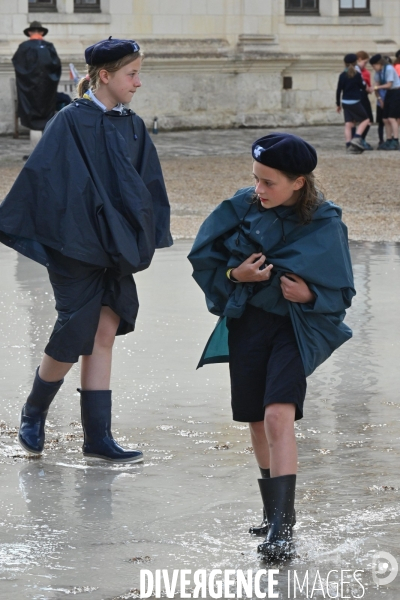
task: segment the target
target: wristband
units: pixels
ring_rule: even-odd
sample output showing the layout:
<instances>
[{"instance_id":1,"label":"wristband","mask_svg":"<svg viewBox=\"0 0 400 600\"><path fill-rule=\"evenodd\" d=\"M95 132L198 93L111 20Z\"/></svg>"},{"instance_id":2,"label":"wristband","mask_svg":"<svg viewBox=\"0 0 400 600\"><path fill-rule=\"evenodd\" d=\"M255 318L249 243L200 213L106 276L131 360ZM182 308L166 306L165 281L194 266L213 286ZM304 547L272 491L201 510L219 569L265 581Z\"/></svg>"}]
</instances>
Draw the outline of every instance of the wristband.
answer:
<instances>
[{"instance_id":1,"label":"wristband","mask_svg":"<svg viewBox=\"0 0 400 600\"><path fill-rule=\"evenodd\" d=\"M234 268L229 268L226 272L226 276L231 282L235 283L239 283L239 281L231 277L231 273Z\"/></svg>"}]
</instances>

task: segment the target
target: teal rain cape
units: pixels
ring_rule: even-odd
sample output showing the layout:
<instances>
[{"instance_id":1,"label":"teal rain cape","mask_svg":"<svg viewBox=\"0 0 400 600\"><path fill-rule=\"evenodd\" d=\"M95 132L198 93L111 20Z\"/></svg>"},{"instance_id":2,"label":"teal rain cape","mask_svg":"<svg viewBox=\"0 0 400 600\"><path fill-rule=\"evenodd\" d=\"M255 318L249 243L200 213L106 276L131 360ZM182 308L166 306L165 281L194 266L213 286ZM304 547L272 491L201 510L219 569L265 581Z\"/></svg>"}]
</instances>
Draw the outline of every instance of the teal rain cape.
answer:
<instances>
[{"instance_id":1,"label":"teal rain cape","mask_svg":"<svg viewBox=\"0 0 400 600\"><path fill-rule=\"evenodd\" d=\"M280 206L274 209L260 209L257 202L253 202L254 187L239 190L232 198L221 203L203 223L188 257L194 269L193 276L205 294L208 310L220 318L205 348L198 367L214 362L229 362L227 318L240 318L247 303L276 314L290 315L307 377L340 346L352 336L352 330L342 321L355 293L346 227L341 219L341 209L330 201L322 201L314 213L311 222L306 225L300 224L293 208ZM226 276L227 269L239 265L252 254L261 251L274 266L269 282L234 284ZM316 296L315 302L304 304L290 302L283 298L280 286L280 277L286 273L293 273L304 279Z\"/></svg>"}]
</instances>

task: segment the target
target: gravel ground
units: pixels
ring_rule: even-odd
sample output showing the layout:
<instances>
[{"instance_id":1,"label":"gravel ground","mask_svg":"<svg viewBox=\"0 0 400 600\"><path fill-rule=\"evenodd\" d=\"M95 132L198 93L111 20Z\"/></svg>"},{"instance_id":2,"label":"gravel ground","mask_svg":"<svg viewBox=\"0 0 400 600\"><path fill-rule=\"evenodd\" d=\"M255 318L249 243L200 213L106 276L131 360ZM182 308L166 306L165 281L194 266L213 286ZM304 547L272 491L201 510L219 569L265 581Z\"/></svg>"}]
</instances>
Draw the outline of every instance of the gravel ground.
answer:
<instances>
[{"instance_id":1,"label":"gravel ground","mask_svg":"<svg viewBox=\"0 0 400 600\"><path fill-rule=\"evenodd\" d=\"M230 197L239 188L252 184L252 168L248 153L250 142L268 132L255 130L229 130L221 131L179 132L163 133L153 137L160 155L172 208L172 232L175 239L194 238L200 225L213 208L224 199ZM319 162L316 173L319 184L327 197L343 208L343 219L348 226L350 239L370 241L400 241L400 203L398 170L400 165L400 152L365 152L360 155L346 155L343 148L343 132L341 126L300 128L292 130L314 144L318 150ZM0 197L4 197L17 175L23 163L20 156L28 150L28 142L3 138L0 142Z\"/></svg>"}]
</instances>

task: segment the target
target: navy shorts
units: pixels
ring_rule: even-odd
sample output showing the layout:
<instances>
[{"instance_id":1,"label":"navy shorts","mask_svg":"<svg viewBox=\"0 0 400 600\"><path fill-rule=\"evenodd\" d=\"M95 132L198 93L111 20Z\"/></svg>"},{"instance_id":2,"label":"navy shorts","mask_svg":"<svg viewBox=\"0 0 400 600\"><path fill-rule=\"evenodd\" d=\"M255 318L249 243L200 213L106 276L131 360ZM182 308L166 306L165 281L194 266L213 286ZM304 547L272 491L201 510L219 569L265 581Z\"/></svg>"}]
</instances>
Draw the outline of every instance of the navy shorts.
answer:
<instances>
[{"instance_id":1,"label":"navy shorts","mask_svg":"<svg viewBox=\"0 0 400 600\"><path fill-rule=\"evenodd\" d=\"M245 312L239 319L228 319L229 337L229 361L231 384L231 396L233 420L243 422L255 422L264 420L265 406L276 403L290 403L296 405L295 421L303 418L303 407L306 391L306 379L303 365L291 322L290 317L272 314L247 304Z\"/></svg>"},{"instance_id":2,"label":"navy shorts","mask_svg":"<svg viewBox=\"0 0 400 600\"><path fill-rule=\"evenodd\" d=\"M65 256L54 250L48 249L48 254L53 258L53 263L59 267L60 272L48 268L50 282L53 289L58 317L48 343L45 349L45 353L57 361L71 363L78 362L79 356L92 354L102 306L109 306L120 318L120 323L116 335L122 335L133 331L138 310L138 302L135 283L132 276L125 276L119 279L113 271L78 261Z\"/></svg>"},{"instance_id":3,"label":"navy shorts","mask_svg":"<svg viewBox=\"0 0 400 600\"><path fill-rule=\"evenodd\" d=\"M396 118L396 119L400 118L400 91L399 87L394 89L389 89L386 94L384 99L383 114L384 119L392 118Z\"/></svg>"}]
</instances>

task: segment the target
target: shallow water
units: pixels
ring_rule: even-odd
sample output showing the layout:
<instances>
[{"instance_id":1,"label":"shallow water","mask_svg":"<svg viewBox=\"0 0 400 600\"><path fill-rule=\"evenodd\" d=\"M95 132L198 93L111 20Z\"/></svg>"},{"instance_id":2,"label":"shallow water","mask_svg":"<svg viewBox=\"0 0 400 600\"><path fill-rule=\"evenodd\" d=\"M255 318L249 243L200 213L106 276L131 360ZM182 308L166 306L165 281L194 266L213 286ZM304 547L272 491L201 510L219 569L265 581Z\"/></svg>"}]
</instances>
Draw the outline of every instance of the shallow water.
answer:
<instances>
[{"instance_id":1,"label":"shallow water","mask_svg":"<svg viewBox=\"0 0 400 600\"><path fill-rule=\"evenodd\" d=\"M124 445L141 448L145 454L145 463L131 467L84 460L79 450L82 442L78 399L79 371L75 366L50 409L45 453L41 459L28 459L15 440L20 410L55 318L54 302L44 269L2 246L0 250L1 286L0 303L0 379L3 402L0 407L0 597L9 600L53 600L70 596L96 600L137 598L140 570L207 569L257 570L268 567L257 558L257 539L248 535L248 526L260 522L261 508L257 480L258 476L246 426L231 422L227 365L212 365L196 371L195 366L216 319L206 311L201 292L190 278L190 266L185 258L191 243L179 242L171 249L159 251L150 270L136 276L141 306L136 332L116 342L113 370L114 434ZM358 294L346 320L354 330L354 337L310 378L304 419L298 423L299 469L296 504L298 524L295 529L298 556L290 564L278 565L278 598L327 598L326 577L330 570L348 570L343 577L353 583L337 596L331 586L331 597L357 597L396 600L400 597L400 575L391 584L378 587L371 576L375 553L388 552L399 560L400 518L399 492L400 404L399 390L400 326L400 244L355 243L351 245ZM292 582L295 570L301 583L308 572L310 591L288 588L288 571ZM352 573L359 568L365 592L352 580ZM386 573L377 572L375 579L390 575L390 567Z\"/></svg>"}]
</instances>

